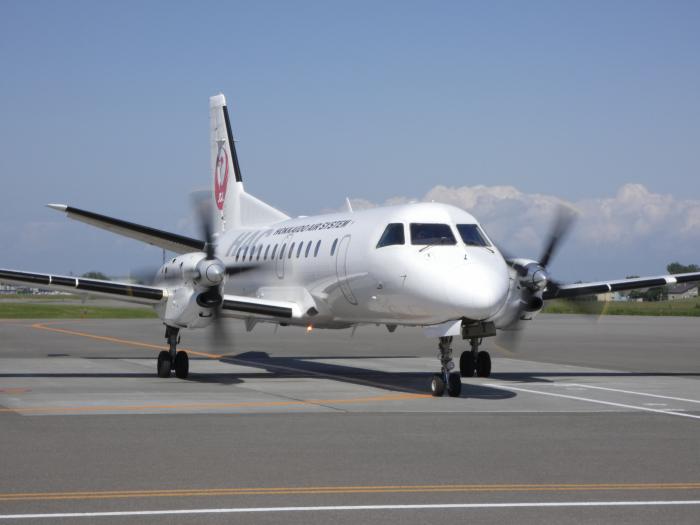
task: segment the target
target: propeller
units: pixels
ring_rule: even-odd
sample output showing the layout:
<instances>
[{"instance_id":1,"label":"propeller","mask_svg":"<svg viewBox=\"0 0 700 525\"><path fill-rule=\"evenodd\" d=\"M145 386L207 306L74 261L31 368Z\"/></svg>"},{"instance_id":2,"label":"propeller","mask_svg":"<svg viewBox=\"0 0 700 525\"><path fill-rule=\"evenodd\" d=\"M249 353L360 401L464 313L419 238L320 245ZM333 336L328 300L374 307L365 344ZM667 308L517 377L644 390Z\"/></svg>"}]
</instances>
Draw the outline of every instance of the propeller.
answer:
<instances>
[{"instance_id":1,"label":"propeller","mask_svg":"<svg viewBox=\"0 0 700 525\"><path fill-rule=\"evenodd\" d=\"M522 317L527 312L532 312L540 310L544 304L540 294L546 289L554 289L561 284L551 278L547 268L562 242L573 226L576 215L574 210L561 204L558 209L541 255L537 261L524 264L506 254L506 262L515 269L520 278L521 294L521 300L511 322L506 328L499 339L502 346L511 351L516 349L520 331L522 330Z\"/></svg>"},{"instance_id":2,"label":"propeller","mask_svg":"<svg viewBox=\"0 0 700 525\"><path fill-rule=\"evenodd\" d=\"M205 258L197 264L200 282L206 282L210 283L206 290L198 295L196 300L200 307L209 309L212 313L212 318L210 335L211 343L215 348L233 346L232 336L225 330L222 313L223 298L222 289L226 275L231 276L257 268L257 265L224 265L222 261L216 257L216 250L217 242L213 222L215 217L210 194L206 192L199 192L192 195L193 206L195 210L204 243Z\"/></svg>"}]
</instances>

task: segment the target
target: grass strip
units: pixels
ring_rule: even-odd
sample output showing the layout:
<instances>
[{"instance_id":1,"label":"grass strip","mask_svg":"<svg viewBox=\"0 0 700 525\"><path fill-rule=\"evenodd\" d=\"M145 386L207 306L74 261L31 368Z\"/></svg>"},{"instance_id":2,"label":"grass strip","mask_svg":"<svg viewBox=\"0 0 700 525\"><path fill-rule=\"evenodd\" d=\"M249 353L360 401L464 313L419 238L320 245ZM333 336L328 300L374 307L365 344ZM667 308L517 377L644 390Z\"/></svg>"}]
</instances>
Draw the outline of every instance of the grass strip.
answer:
<instances>
[{"instance_id":1,"label":"grass strip","mask_svg":"<svg viewBox=\"0 0 700 525\"><path fill-rule=\"evenodd\" d=\"M157 316L154 310L149 307L113 307L82 305L7 303L0 305L0 318L5 319L101 319L116 318L121 319L156 318Z\"/></svg>"},{"instance_id":2,"label":"grass strip","mask_svg":"<svg viewBox=\"0 0 700 525\"><path fill-rule=\"evenodd\" d=\"M592 311L595 307L602 308L602 312L589 312L594 314L611 315L652 316L677 316L700 317L700 298L665 301L645 302L608 302L603 304L592 302L591 306L586 304L586 309L590 306ZM546 302L543 313L582 314L581 309L571 302L562 300L554 300Z\"/></svg>"}]
</instances>

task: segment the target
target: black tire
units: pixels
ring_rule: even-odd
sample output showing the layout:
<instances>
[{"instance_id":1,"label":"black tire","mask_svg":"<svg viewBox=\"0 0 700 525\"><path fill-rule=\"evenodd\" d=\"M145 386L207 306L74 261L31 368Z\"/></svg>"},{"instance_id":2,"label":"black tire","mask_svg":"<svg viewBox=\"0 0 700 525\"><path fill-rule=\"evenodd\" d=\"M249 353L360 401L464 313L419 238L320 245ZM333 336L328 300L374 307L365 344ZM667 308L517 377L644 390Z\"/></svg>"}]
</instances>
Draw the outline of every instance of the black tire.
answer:
<instances>
[{"instance_id":1,"label":"black tire","mask_svg":"<svg viewBox=\"0 0 700 525\"><path fill-rule=\"evenodd\" d=\"M188 377L189 369L189 363L188 354L184 351L178 351L176 355L175 362L175 373L177 378L181 379L185 379Z\"/></svg>"},{"instance_id":2,"label":"black tire","mask_svg":"<svg viewBox=\"0 0 700 525\"><path fill-rule=\"evenodd\" d=\"M471 351L463 351L460 357L460 373L462 377L473 377L475 369L475 365L473 355Z\"/></svg>"},{"instance_id":3,"label":"black tire","mask_svg":"<svg viewBox=\"0 0 700 525\"><path fill-rule=\"evenodd\" d=\"M431 392L434 397L439 397L443 396L445 389L445 383L441 374L434 374L431 381Z\"/></svg>"},{"instance_id":4,"label":"black tire","mask_svg":"<svg viewBox=\"0 0 700 525\"><path fill-rule=\"evenodd\" d=\"M454 372L449 375L447 389L448 395L451 397L459 397L461 393L461 388L462 386L460 373Z\"/></svg>"},{"instance_id":5,"label":"black tire","mask_svg":"<svg viewBox=\"0 0 700 525\"><path fill-rule=\"evenodd\" d=\"M157 365L157 373L158 377L165 378L170 377L171 366L170 353L167 351L161 351L158 356Z\"/></svg>"},{"instance_id":6,"label":"black tire","mask_svg":"<svg viewBox=\"0 0 700 525\"><path fill-rule=\"evenodd\" d=\"M477 357L476 370L478 377L490 377L491 371L491 361L490 354L485 351L479 351Z\"/></svg>"}]
</instances>

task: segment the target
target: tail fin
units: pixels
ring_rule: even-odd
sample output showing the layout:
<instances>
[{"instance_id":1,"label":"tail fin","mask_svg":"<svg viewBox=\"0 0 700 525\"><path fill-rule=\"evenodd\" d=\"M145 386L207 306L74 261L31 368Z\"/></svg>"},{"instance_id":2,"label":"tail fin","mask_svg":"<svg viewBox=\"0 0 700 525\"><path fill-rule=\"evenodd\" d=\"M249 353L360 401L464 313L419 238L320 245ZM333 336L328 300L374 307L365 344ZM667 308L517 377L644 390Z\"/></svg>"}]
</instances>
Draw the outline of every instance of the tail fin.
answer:
<instances>
[{"instance_id":1,"label":"tail fin","mask_svg":"<svg viewBox=\"0 0 700 525\"><path fill-rule=\"evenodd\" d=\"M210 98L211 156L211 163L213 175L213 193L217 217L219 221L219 230L244 226L267 225L290 218L286 214L265 203L245 192L231 128L229 116L224 95L219 94Z\"/></svg>"}]
</instances>

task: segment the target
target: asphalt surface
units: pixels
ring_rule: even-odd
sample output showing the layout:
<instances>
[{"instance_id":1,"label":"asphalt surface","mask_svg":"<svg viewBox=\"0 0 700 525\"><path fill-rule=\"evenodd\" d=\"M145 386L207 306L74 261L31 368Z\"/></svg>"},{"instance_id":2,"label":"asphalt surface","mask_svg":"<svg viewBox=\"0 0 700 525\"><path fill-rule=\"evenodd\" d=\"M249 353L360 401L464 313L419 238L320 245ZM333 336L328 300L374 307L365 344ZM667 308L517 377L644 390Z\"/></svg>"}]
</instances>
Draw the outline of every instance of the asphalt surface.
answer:
<instances>
[{"instance_id":1,"label":"asphalt surface","mask_svg":"<svg viewBox=\"0 0 700 525\"><path fill-rule=\"evenodd\" d=\"M183 332L181 347L191 350L191 376L186 380L156 378L154 357L163 344L161 326L154 320L38 321L0 321L0 522L123 523L420 523L447 520L487 523L699 523L700 515L700 319L608 317L594 323L582 317L540 316L523 336L518 354L502 352L491 339L483 344L494 358L491 378L464 378L461 398L426 396L429 377L438 367L435 342L424 338L419 330L399 329L392 335L380 326L333 332L259 326L250 334L233 322L228 348L214 347L205 332ZM455 340L456 357L464 344Z\"/></svg>"}]
</instances>

